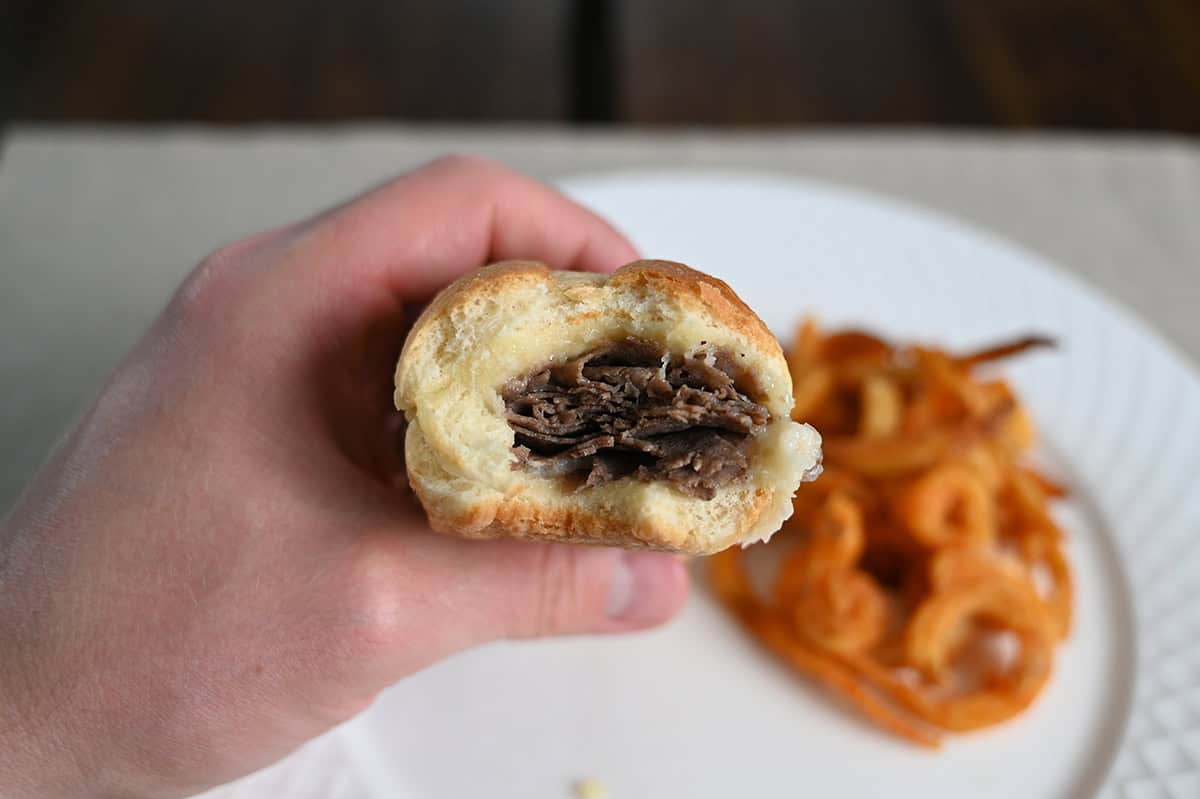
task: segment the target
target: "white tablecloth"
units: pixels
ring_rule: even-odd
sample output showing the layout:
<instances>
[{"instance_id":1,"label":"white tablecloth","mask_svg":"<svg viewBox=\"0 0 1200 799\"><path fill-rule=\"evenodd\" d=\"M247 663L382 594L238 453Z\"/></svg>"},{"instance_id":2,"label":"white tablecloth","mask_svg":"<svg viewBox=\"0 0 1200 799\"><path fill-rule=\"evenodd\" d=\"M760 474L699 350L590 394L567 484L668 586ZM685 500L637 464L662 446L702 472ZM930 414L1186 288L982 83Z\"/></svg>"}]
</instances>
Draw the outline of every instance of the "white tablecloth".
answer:
<instances>
[{"instance_id":1,"label":"white tablecloth","mask_svg":"<svg viewBox=\"0 0 1200 799\"><path fill-rule=\"evenodd\" d=\"M592 171L686 166L824 178L920 203L975 223L1041 252L1136 311L1195 362L1200 354L1200 147L1180 139L964 135L906 132L879 133L763 134L569 132L557 129L334 128L306 131L122 130L19 128L9 134L0 166L0 502L1 514L65 426L133 341L190 266L218 244L312 211L446 151L481 151L545 179ZM319 740L277 766L211 796L362 797L336 736Z\"/></svg>"}]
</instances>

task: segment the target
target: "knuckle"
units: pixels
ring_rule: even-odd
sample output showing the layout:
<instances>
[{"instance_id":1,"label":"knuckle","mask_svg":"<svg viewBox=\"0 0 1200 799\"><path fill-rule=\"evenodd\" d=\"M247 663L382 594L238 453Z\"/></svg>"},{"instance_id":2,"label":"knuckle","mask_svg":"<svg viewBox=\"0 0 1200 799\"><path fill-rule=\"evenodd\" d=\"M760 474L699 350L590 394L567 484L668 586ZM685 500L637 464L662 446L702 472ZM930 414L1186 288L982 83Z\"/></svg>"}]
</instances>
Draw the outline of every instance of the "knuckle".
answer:
<instances>
[{"instance_id":1,"label":"knuckle","mask_svg":"<svg viewBox=\"0 0 1200 799\"><path fill-rule=\"evenodd\" d=\"M288 239L295 225L265 231L223 246L211 252L190 272L172 298L171 311L185 320L208 319L215 312L227 306L230 299L238 294L244 283L244 276L254 271L247 265L275 246L277 242Z\"/></svg>"},{"instance_id":2,"label":"knuckle","mask_svg":"<svg viewBox=\"0 0 1200 799\"><path fill-rule=\"evenodd\" d=\"M507 168L498 162L487 157L472 153L452 153L438 158L430 164L430 168L437 171L455 174L488 175L498 176L507 173Z\"/></svg>"},{"instance_id":3,"label":"knuckle","mask_svg":"<svg viewBox=\"0 0 1200 799\"><path fill-rule=\"evenodd\" d=\"M235 244L212 251L187 276L176 292L170 304L170 312L185 321L195 321L209 317L215 310L223 304L230 275L234 269L240 248Z\"/></svg>"}]
</instances>

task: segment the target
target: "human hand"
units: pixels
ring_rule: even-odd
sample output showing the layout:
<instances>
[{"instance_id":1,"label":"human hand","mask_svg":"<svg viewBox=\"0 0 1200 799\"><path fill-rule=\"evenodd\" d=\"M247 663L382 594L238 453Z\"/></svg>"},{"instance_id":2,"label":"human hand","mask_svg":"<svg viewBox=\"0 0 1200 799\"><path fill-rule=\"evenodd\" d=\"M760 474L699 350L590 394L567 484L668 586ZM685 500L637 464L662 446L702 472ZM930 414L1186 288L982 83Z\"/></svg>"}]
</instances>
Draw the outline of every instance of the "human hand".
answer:
<instances>
[{"instance_id":1,"label":"human hand","mask_svg":"<svg viewBox=\"0 0 1200 799\"><path fill-rule=\"evenodd\" d=\"M197 267L0 527L0 793L9 796L181 796L253 771L365 708L382 688L457 651L495 638L626 631L657 625L677 612L687 592L684 566L672 556L557 545L464 541L431 533L417 504L396 485L399 443L390 379L412 309L460 274L492 260L523 257L565 268L607 271L637 257L631 246L600 219L540 184L478 158L450 158L433 163L310 220L252 237L217 251Z\"/></svg>"}]
</instances>

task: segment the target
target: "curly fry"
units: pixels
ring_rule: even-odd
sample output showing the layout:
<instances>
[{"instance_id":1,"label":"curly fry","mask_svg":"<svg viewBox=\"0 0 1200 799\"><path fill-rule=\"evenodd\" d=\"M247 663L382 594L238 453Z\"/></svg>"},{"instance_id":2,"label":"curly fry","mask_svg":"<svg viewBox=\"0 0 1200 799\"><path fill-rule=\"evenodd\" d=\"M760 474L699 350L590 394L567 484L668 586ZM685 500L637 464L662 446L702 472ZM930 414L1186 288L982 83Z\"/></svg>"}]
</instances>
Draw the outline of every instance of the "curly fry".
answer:
<instances>
[{"instance_id":1,"label":"curly fry","mask_svg":"<svg viewBox=\"0 0 1200 799\"><path fill-rule=\"evenodd\" d=\"M1052 338L1043 336L1029 336L1024 338L1002 344L957 357L956 362L965 367L970 368L986 362L1009 357L1022 353L1033 348L1052 348L1057 346L1056 340Z\"/></svg>"},{"instance_id":2,"label":"curly fry","mask_svg":"<svg viewBox=\"0 0 1200 799\"><path fill-rule=\"evenodd\" d=\"M996 530L992 498L981 480L969 469L961 465L951 463L935 467L909 483L897 494L893 507L895 515L909 531L917 541L932 547L965 545L979 547L989 546L995 540Z\"/></svg>"},{"instance_id":3,"label":"curly fry","mask_svg":"<svg viewBox=\"0 0 1200 799\"><path fill-rule=\"evenodd\" d=\"M1054 498L1061 498L1067 496L1068 492L1065 486L1058 482L1053 480L1040 472L1030 467L1023 467L1019 466L1016 470L1022 473L1038 486L1044 496Z\"/></svg>"},{"instance_id":4,"label":"curly fry","mask_svg":"<svg viewBox=\"0 0 1200 799\"><path fill-rule=\"evenodd\" d=\"M820 356L822 345L822 338L815 319L811 317L806 317L798 329L793 345L785 354L789 362L795 366L814 363Z\"/></svg>"},{"instance_id":5,"label":"curly fry","mask_svg":"<svg viewBox=\"0 0 1200 799\"><path fill-rule=\"evenodd\" d=\"M1047 498L1039 483L1024 471L1019 469L1010 469L1007 474L1006 492L1010 500L1010 507L1026 526L1050 535L1054 539L1059 538L1061 534L1058 527L1050 516L1047 509Z\"/></svg>"},{"instance_id":6,"label":"curly fry","mask_svg":"<svg viewBox=\"0 0 1200 799\"><path fill-rule=\"evenodd\" d=\"M793 499L794 521L788 526L795 527L801 519L807 519L824 505L833 494L841 494L861 508L867 508L873 504L874 489L861 477L853 472L837 466L826 464L819 480L801 485Z\"/></svg>"},{"instance_id":7,"label":"curly fry","mask_svg":"<svg viewBox=\"0 0 1200 799\"><path fill-rule=\"evenodd\" d=\"M983 579L955 581L932 594L918 607L910 621L906 633L907 661L939 682L945 675L953 647L949 645L964 624L976 617L981 617L1005 628L1051 642L1055 639L1053 624L1033 588L1022 580L997 572Z\"/></svg>"},{"instance_id":8,"label":"curly fry","mask_svg":"<svg viewBox=\"0 0 1200 799\"><path fill-rule=\"evenodd\" d=\"M831 369L824 367L815 367L801 373L793 371L794 401L792 416L794 420L803 422L812 417L823 404L827 402L835 386L834 375Z\"/></svg>"},{"instance_id":9,"label":"curly fry","mask_svg":"<svg viewBox=\"0 0 1200 799\"><path fill-rule=\"evenodd\" d=\"M901 421L903 400L899 389L894 380L884 375L870 375L862 382L861 397L861 408L859 422L859 435L866 437L883 437L893 435L899 430Z\"/></svg>"},{"instance_id":10,"label":"curly fry","mask_svg":"<svg viewBox=\"0 0 1200 799\"><path fill-rule=\"evenodd\" d=\"M961 463L972 471L989 493L993 497L1002 485L1005 478L1004 469L1001 459L992 448L984 444L980 444L970 448L961 456Z\"/></svg>"},{"instance_id":11,"label":"curly fry","mask_svg":"<svg viewBox=\"0 0 1200 799\"><path fill-rule=\"evenodd\" d=\"M1056 637L1061 640L1068 635L1071 627L1073 614L1073 578L1060 542L1042 535L1033 534L1022 537L1020 544L1020 554L1030 568L1043 566L1049 582L1047 595L1043 597L1055 626Z\"/></svg>"},{"instance_id":12,"label":"curly fry","mask_svg":"<svg viewBox=\"0 0 1200 799\"><path fill-rule=\"evenodd\" d=\"M952 452L956 436L944 430L938 430L927 434L917 435L900 435L884 438L865 439L854 437L829 438L823 443L824 459L832 465L841 466L870 478L894 478L914 473L931 467L944 459Z\"/></svg>"},{"instance_id":13,"label":"curly fry","mask_svg":"<svg viewBox=\"0 0 1200 799\"><path fill-rule=\"evenodd\" d=\"M820 355L824 360L836 361L859 360L884 365L893 357L893 349L889 344L876 336L862 331L848 330L830 335L824 339L819 348Z\"/></svg>"},{"instance_id":14,"label":"curly fry","mask_svg":"<svg viewBox=\"0 0 1200 799\"><path fill-rule=\"evenodd\" d=\"M778 573L775 584L775 599L778 605L789 606L822 575L853 565L860 557L864 546L863 517L857 505L843 495L836 493L828 497L817 513L813 514L807 536L784 561Z\"/></svg>"},{"instance_id":15,"label":"curly fry","mask_svg":"<svg viewBox=\"0 0 1200 799\"><path fill-rule=\"evenodd\" d=\"M821 574L802 590L791 607L793 624L799 635L831 651L846 655L862 653L877 644L883 636L889 611L886 598L870 576L856 569L842 568Z\"/></svg>"}]
</instances>

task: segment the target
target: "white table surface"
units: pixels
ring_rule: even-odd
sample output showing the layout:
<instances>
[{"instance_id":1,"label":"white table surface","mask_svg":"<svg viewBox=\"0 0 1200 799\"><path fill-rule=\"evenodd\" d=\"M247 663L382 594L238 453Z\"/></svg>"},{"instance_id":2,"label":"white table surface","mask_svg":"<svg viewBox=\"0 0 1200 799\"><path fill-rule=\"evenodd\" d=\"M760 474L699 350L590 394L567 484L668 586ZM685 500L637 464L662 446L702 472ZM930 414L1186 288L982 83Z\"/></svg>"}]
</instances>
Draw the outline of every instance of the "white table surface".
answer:
<instances>
[{"instance_id":1,"label":"white table surface","mask_svg":"<svg viewBox=\"0 0 1200 799\"><path fill-rule=\"evenodd\" d=\"M312 211L444 152L471 151L492 155L539 177L550 179L585 172L683 166L824 179L901 198L963 218L1042 253L1137 312L1195 363L1200 360L1200 146L1182 139L1019 136L906 132L741 134L701 132L617 133L508 128L337 128L253 131L64 129L28 127L9 132L0 161L0 514L6 509L49 448L192 265L218 244ZM320 739L275 767L205 797L316 796L349 799L364 796L335 737Z\"/></svg>"}]
</instances>

